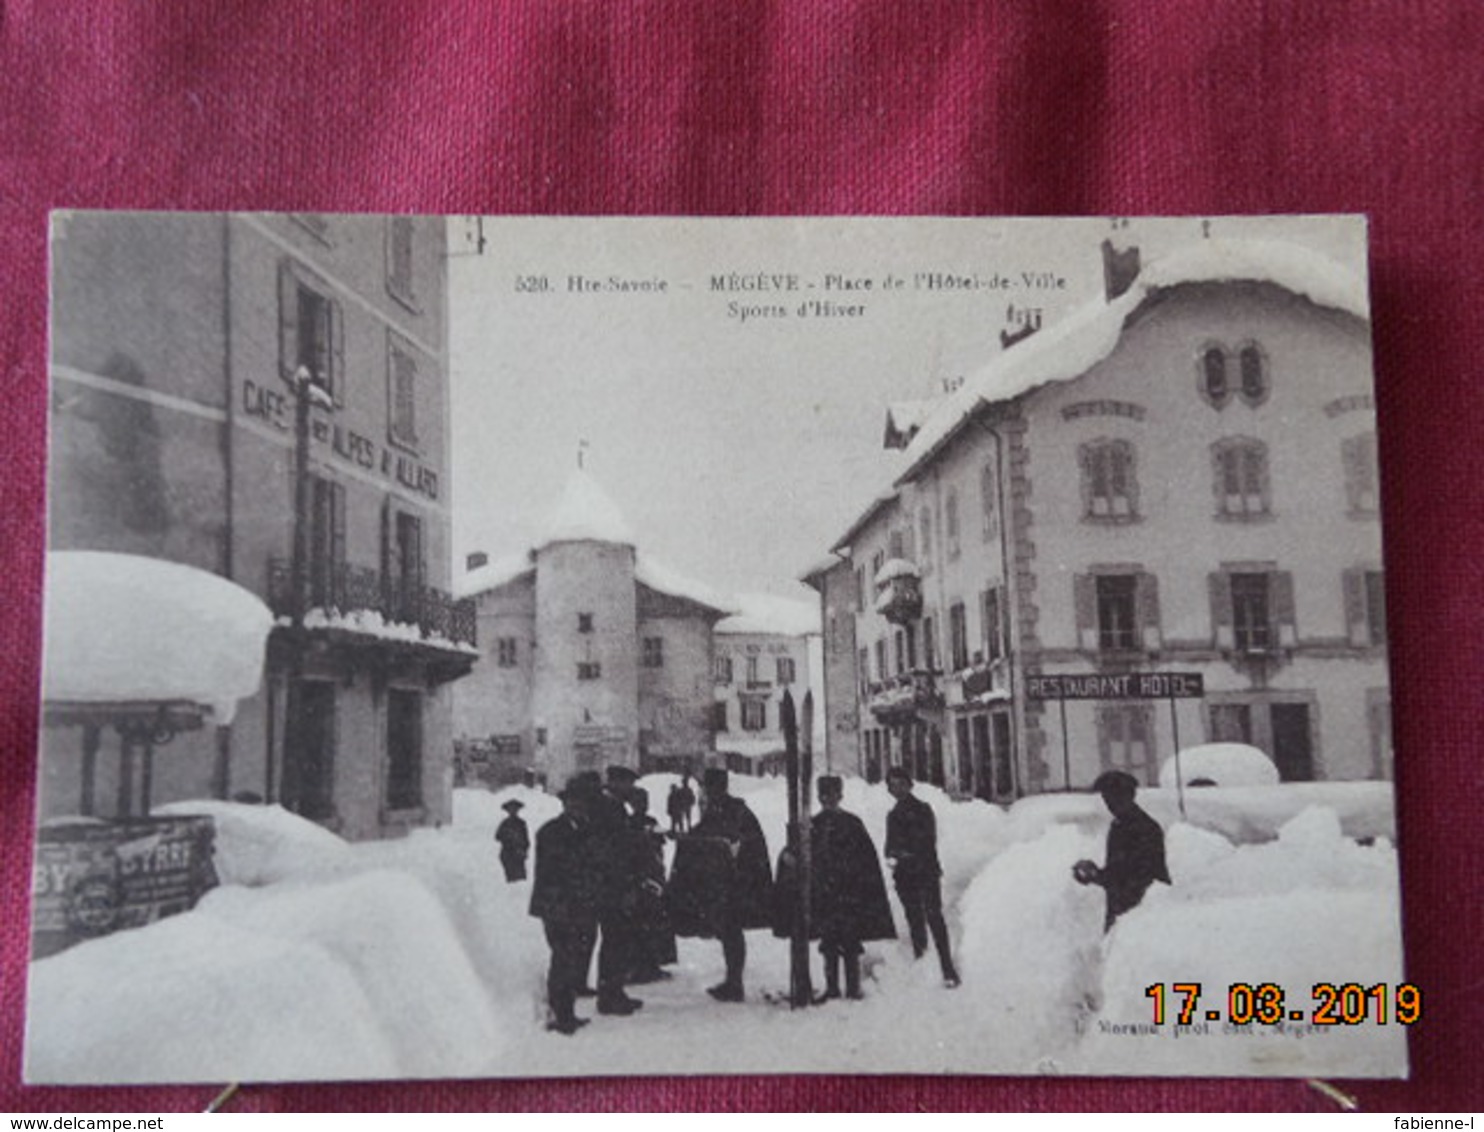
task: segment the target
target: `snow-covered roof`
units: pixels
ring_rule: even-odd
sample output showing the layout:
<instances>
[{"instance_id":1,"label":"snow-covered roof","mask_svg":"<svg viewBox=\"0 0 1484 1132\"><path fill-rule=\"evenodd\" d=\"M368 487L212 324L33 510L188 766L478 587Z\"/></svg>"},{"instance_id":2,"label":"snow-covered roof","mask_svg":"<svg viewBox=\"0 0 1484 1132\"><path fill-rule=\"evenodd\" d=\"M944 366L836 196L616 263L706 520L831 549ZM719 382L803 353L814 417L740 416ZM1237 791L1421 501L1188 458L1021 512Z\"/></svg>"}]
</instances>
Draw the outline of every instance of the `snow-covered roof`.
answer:
<instances>
[{"instance_id":1,"label":"snow-covered roof","mask_svg":"<svg viewBox=\"0 0 1484 1132\"><path fill-rule=\"evenodd\" d=\"M455 596L459 598L472 597L503 586L534 569L530 551L523 551L518 553L503 556L467 572L455 582Z\"/></svg>"},{"instance_id":2,"label":"snow-covered roof","mask_svg":"<svg viewBox=\"0 0 1484 1132\"><path fill-rule=\"evenodd\" d=\"M765 594L740 594L735 604L741 607L739 612L717 623L714 633L727 635L758 634L798 637L820 633L820 613L817 603Z\"/></svg>"},{"instance_id":3,"label":"snow-covered roof","mask_svg":"<svg viewBox=\"0 0 1484 1132\"><path fill-rule=\"evenodd\" d=\"M724 613L734 612L737 604L709 586L686 577L666 564L660 562L644 552L636 552L635 577L637 581L663 594L688 600Z\"/></svg>"},{"instance_id":4,"label":"snow-covered roof","mask_svg":"<svg viewBox=\"0 0 1484 1132\"><path fill-rule=\"evenodd\" d=\"M888 406L885 427L884 443L886 447L902 448L906 446L937 403L935 399L891 402Z\"/></svg>"},{"instance_id":5,"label":"snow-covered roof","mask_svg":"<svg viewBox=\"0 0 1484 1132\"><path fill-rule=\"evenodd\" d=\"M742 737L734 737L719 734L716 738L716 750L721 753L737 754L750 759L758 759L773 755L785 753L784 741L781 735L776 735L770 738Z\"/></svg>"},{"instance_id":6,"label":"snow-covered roof","mask_svg":"<svg viewBox=\"0 0 1484 1132\"><path fill-rule=\"evenodd\" d=\"M1292 244L1264 241L1211 239L1183 248L1145 266L1127 291L1111 301L1100 297L992 359L935 408L906 449L906 467L894 483L905 483L961 428L980 405L1012 400L1048 383L1078 378L1113 352L1128 320L1153 294L1178 286L1201 283L1267 283L1321 305L1368 320L1369 304L1364 281L1320 254Z\"/></svg>"},{"instance_id":7,"label":"snow-covered roof","mask_svg":"<svg viewBox=\"0 0 1484 1132\"><path fill-rule=\"evenodd\" d=\"M211 708L216 723L229 724L240 700L254 695L260 687L267 639L273 625L272 613L258 597L223 577L179 563L134 555L86 551L55 551L47 555L44 697L47 701L91 703L185 701Z\"/></svg>"},{"instance_id":8,"label":"snow-covered roof","mask_svg":"<svg viewBox=\"0 0 1484 1132\"><path fill-rule=\"evenodd\" d=\"M569 477L555 509L544 524L536 543L538 549L554 542L579 541L598 541L634 546L635 540L630 528L615 503L591 475L579 467Z\"/></svg>"}]
</instances>

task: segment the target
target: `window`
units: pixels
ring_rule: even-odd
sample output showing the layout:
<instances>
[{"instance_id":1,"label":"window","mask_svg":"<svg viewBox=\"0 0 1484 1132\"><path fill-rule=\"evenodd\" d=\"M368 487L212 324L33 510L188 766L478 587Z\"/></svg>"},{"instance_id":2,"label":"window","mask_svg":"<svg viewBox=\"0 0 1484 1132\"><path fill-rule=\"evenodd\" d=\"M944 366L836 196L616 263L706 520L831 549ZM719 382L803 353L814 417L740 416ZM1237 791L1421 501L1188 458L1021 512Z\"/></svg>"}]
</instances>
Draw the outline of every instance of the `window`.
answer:
<instances>
[{"instance_id":1,"label":"window","mask_svg":"<svg viewBox=\"0 0 1484 1132\"><path fill-rule=\"evenodd\" d=\"M865 599L866 589L864 573L864 567L859 567L855 570L854 577L855 592L854 597L854 604L856 612L862 612L865 608Z\"/></svg>"},{"instance_id":2,"label":"window","mask_svg":"<svg viewBox=\"0 0 1484 1132\"><path fill-rule=\"evenodd\" d=\"M955 671L967 668L969 661L965 606L961 603L955 603L949 608L951 665Z\"/></svg>"},{"instance_id":3,"label":"window","mask_svg":"<svg viewBox=\"0 0 1484 1132\"><path fill-rule=\"evenodd\" d=\"M1356 647L1381 646L1387 644L1384 575L1380 570L1356 569L1345 572L1344 579L1345 602L1350 644Z\"/></svg>"},{"instance_id":4,"label":"window","mask_svg":"<svg viewBox=\"0 0 1484 1132\"><path fill-rule=\"evenodd\" d=\"M1100 651L1134 650L1139 644L1136 611L1137 578L1133 575L1102 575L1095 578L1097 609L1098 645Z\"/></svg>"},{"instance_id":5,"label":"window","mask_svg":"<svg viewBox=\"0 0 1484 1132\"><path fill-rule=\"evenodd\" d=\"M901 559L905 556L904 535L901 530L892 530L888 538L888 557L892 559Z\"/></svg>"},{"instance_id":6,"label":"window","mask_svg":"<svg viewBox=\"0 0 1484 1132\"><path fill-rule=\"evenodd\" d=\"M950 487L945 500L945 537L947 545L946 551L949 559L956 559L960 553L960 533L958 503L958 497L956 489Z\"/></svg>"},{"instance_id":7,"label":"window","mask_svg":"<svg viewBox=\"0 0 1484 1132\"><path fill-rule=\"evenodd\" d=\"M579 634L591 634L594 630L594 615L590 612L579 612L577 616L578 623L577 630Z\"/></svg>"},{"instance_id":8,"label":"window","mask_svg":"<svg viewBox=\"0 0 1484 1132\"><path fill-rule=\"evenodd\" d=\"M1250 342L1242 345L1238 352L1239 380L1238 392L1242 399L1251 407L1255 407L1263 402L1268 394L1269 385L1266 358L1260 346L1255 343Z\"/></svg>"},{"instance_id":9,"label":"window","mask_svg":"<svg viewBox=\"0 0 1484 1132\"><path fill-rule=\"evenodd\" d=\"M662 637L644 637L642 641L642 650L641 663L644 668L662 668L664 664L663 646L664 642Z\"/></svg>"},{"instance_id":10,"label":"window","mask_svg":"<svg viewBox=\"0 0 1484 1132\"><path fill-rule=\"evenodd\" d=\"M327 287L311 279L307 272L292 261L283 261L279 276L280 366L284 379L291 379L301 368L308 372L311 384L319 388L337 404L341 404L344 372L343 327L340 306L326 295Z\"/></svg>"},{"instance_id":11,"label":"window","mask_svg":"<svg viewBox=\"0 0 1484 1132\"><path fill-rule=\"evenodd\" d=\"M1244 438L1233 438L1220 441L1212 447L1217 517L1223 519L1246 520L1267 517L1270 512L1267 449L1261 441Z\"/></svg>"},{"instance_id":12,"label":"window","mask_svg":"<svg viewBox=\"0 0 1484 1132\"><path fill-rule=\"evenodd\" d=\"M1203 397L1216 409L1223 409L1230 398L1231 392L1227 378L1227 358L1225 348L1217 344L1209 344L1202 351L1200 357L1200 390Z\"/></svg>"},{"instance_id":13,"label":"window","mask_svg":"<svg viewBox=\"0 0 1484 1132\"><path fill-rule=\"evenodd\" d=\"M518 655L517 638L511 637L502 637L497 639L497 663L499 667L504 668L516 667L518 663Z\"/></svg>"},{"instance_id":14,"label":"window","mask_svg":"<svg viewBox=\"0 0 1484 1132\"><path fill-rule=\"evenodd\" d=\"M390 621L408 624L421 624L425 601L424 580L423 530L420 517L404 511L394 511L388 501L387 508L392 520L383 528L391 541L383 547Z\"/></svg>"},{"instance_id":15,"label":"window","mask_svg":"<svg viewBox=\"0 0 1484 1132\"><path fill-rule=\"evenodd\" d=\"M733 662L730 656L717 656L715 660L715 682L720 685L730 685L733 680Z\"/></svg>"},{"instance_id":16,"label":"window","mask_svg":"<svg viewBox=\"0 0 1484 1132\"><path fill-rule=\"evenodd\" d=\"M767 726L767 700L759 697L745 697L740 702L740 717L741 729L745 731L764 731Z\"/></svg>"},{"instance_id":17,"label":"window","mask_svg":"<svg viewBox=\"0 0 1484 1132\"><path fill-rule=\"evenodd\" d=\"M582 681L591 681L601 679L601 667L599 662L591 661L578 661L577 666L577 680Z\"/></svg>"},{"instance_id":18,"label":"window","mask_svg":"<svg viewBox=\"0 0 1484 1132\"><path fill-rule=\"evenodd\" d=\"M387 692L387 756L386 807L392 811L414 809L422 806L422 695L416 691L394 688Z\"/></svg>"},{"instance_id":19,"label":"window","mask_svg":"<svg viewBox=\"0 0 1484 1132\"><path fill-rule=\"evenodd\" d=\"M887 657L887 641L883 638L875 642L876 664L875 674L878 681L885 681L889 675Z\"/></svg>"},{"instance_id":20,"label":"window","mask_svg":"<svg viewBox=\"0 0 1484 1132\"><path fill-rule=\"evenodd\" d=\"M339 608L344 600L346 544L345 492L343 485L315 475L310 475L310 521L307 601L310 607Z\"/></svg>"},{"instance_id":21,"label":"window","mask_svg":"<svg viewBox=\"0 0 1484 1132\"><path fill-rule=\"evenodd\" d=\"M1292 575L1260 564L1243 564L1229 567L1210 578L1216 643L1219 648L1244 653L1264 654L1296 645Z\"/></svg>"},{"instance_id":22,"label":"window","mask_svg":"<svg viewBox=\"0 0 1484 1132\"><path fill-rule=\"evenodd\" d=\"M983 526L982 532L984 541L990 541L997 536L999 528L997 484L994 465L986 463L982 468L980 480Z\"/></svg>"},{"instance_id":23,"label":"window","mask_svg":"<svg viewBox=\"0 0 1484 1132\"><path fill-rule=\"evenodd\" d=\"M860 695L863 699L869 694L870 674L870 656L867 648L862 647L858 649L857 662L858 687Z\"/></svg>"},{"instance_id":24,"label":"window","mask_svg":"<svg viewBox=\"0 0 1484 1132\"><path fill-rule=\"evenodd\" d=\"M1085 518L1090 521L1111 523L1132 521L1137 518L1137 492L1133 445L1123 440L1099 440L1079 447Z\"/></svg>"},{"instance_id":25,"label":"window","mask_svg":"<svg viewBox=\"0 0 1484 1132\"><path fill-rule=\"evenodd\" d=\"M760 683L759 670L759 661L757 656L748 656L746 659L746 683L750 686L754 686Z\"/></svg>"},{"instance_id":26,"label":"window","mask_svg":"<svg viewBox=\"0 0 1484 1132\"><path fill-rule=\"evenodd\" d=\"M413 265L414 223L411 217L388 217L386 228L386 255L387 291L406 306L415 310L417 301L415 289Z\"/></svg>"},{"instance_id":27,"label":"window","mask_svg":"<svg viewBox=\"0 0 1484 1132\"><path fill-rule=\"evenodd\" d=\"M989 588L983 595L985 644L985 657L992 662L1003 658L1007 652L1003 588L997 586Z\"/></svg>"},{"instance_id":28,"label":"window","mask_svg":"<svg viewBox=\"0 0 1484 1132\"><path fill-rule=\"evenodd\" d=\"M1134 564L1094 567L1093 572L1074 577L1074 596L1079 648L1087 653L1141 651L1157 651L1162 645L1157 577Z\"/></svg>"},{"instance_id":29,"label":"window","mask_svg":"<svg viewBox=\"0 0 1484 1132\"><path fill-rule=\"evenodd\" d=\"M937 650L934 621L933 617L924 617L922 623L922 646L924 666L929 671L935 671L937 667Z\"/></svg>"},{"instance_id":30,"label":"window","mask_svg":"<svg viewBox=\"0 0 1484 1132\"><path fill-rule=\"evenodd\" d=\"M931 559L932 553L932 519L930 509L924 505L919 512L919 540L924 563Z\"/></svg>"},{"instance_id":31,"label":"window","mask_svg":"<svg viewBox=\"0 0 1484 1132\"><path fill-rule=\"evenodd\" d=\"M795 682L796 677L795 662L792 657L778 657L776 661L776 669L777 683L781 685L790 685Z\"/></svg>"},{"instance_id":32,"label":"window","mask_svg":"<svg viewBox=\"0 0 1484 1132\"><path fill-rule=\"evenodd\" d=\"M1351 516L1376 516L1379 512L1378 467L1376 433L1370 432L1343 441L1342 452L1349 509Z\"/></svg>"},{"instance_id":33,"label":"window","mask_svg":"<svg viewBox=\"0 0 1484 1132\"><path fill-rule=\"evenodd\" d=\"M1116 769L1132 774L1142 785L1150 783L1157 764L1154 749L1153 708L1146 704L1121 704L1117 705L1099 705L1096 710L1096 723L1101 767L1105 770Z\"/></svg>"},{"instance_id":34,"label":"window","mask_svg":"<svg viewBox=\"0 0 1484 1132\"><path fill-rule=\"evenodd\" d=\"M410 345L394 335L388 335L388 435L392 443L409 448L417 448L416 412L416 389L418 372L417 361Z\"/></svg>"},{"instance_id":35,"label":"window","mask_svg":"<svg viewBox=\"0 0 1484 1132\"><path fill-rule=\"evenodd\" d=\"M728 706L726 700L714 702L711 706L712 712L711 724L713 732L722 733L729 731Z\"/></svg>"},{"instance_id":36,"label":"window","mask_svg":"<svg viewBox=\"0 0 1484 1132\"><path fill-rule=\"evenodd\" d=\"M1271 383L1267 356L1261 346L1253 341L1247 341L1232 350L1220 342L1210 342L1202 347L1198 356L1198 377L1200 394L1214 408L1222 410L1234 395L1254 409L1268 398Z\"/></svg>"}]
</instances>

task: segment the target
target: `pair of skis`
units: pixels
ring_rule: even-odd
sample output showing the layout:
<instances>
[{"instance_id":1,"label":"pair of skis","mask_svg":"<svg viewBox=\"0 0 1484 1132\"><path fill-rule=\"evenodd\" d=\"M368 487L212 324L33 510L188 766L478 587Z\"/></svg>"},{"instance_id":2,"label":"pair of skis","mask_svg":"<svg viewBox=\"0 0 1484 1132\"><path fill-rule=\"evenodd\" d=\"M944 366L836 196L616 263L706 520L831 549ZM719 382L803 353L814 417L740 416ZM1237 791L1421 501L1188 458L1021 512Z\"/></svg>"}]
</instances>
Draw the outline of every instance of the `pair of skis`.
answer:
<instances>
[{"instance_id":1,"label":"pair of skis","mask_svg":"<svg viewBox=\"0 0 1484 1132\"><path fill-rule=\"evenodd\" d=\"M813 773L812 728L814 709L812 691L805 691L800 719L790 692L785 690L781 703L780 722L784 738L788 804L787 844L795 863L796 881L791 921L789 1006L795 1009L813 1004L809 949L811 930L811 885L812 873L810 819Z\"/></svg>"}]
</instances>

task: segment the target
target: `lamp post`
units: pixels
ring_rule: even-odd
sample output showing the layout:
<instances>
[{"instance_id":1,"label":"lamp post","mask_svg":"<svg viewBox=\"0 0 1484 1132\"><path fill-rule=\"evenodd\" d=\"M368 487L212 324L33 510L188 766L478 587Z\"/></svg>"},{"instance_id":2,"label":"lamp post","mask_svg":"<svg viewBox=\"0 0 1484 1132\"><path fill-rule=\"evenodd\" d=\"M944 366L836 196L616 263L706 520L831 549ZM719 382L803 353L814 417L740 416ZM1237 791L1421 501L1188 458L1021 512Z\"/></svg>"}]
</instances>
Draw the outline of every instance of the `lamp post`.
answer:
<instances>
[{"instance_id":1,"label":"lamp post","mask_svg":"<svg viewBox=\"0 0 1484 1132\"><path fill-rule=\"evenodd\" d=\"M304 620L308 605L308 573L310 526L310 475L309 471L310 411L312 407L331 408L334 402L322 387L315 383L313 372L302 364L283 379L294 397L295 411L294 442L294 514L293 518L290 591L290 643L291 655L286 692L284 736L284 757L280 783L280 801L296 813L301 803L299 776L303 727L300 688L306 646Z\"/></svg>"}]
</instances>

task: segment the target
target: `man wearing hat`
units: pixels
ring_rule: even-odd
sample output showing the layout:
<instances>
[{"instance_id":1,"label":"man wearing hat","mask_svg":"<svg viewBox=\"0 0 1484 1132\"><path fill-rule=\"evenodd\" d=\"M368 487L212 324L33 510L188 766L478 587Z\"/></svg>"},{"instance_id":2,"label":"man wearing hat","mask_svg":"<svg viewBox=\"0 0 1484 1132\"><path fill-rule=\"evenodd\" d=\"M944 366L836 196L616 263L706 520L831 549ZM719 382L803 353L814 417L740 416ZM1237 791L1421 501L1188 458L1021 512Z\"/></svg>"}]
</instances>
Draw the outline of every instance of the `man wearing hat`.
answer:
<instances>
[{"instance_id":1,"label":"man wearing hat","mask_svg":"<svg viewBox=\"0 0 1484 1132\"><path fill-rule=\"evenodd\" d=\"M811 896L813 927L820 940L820 950L825 962L826 987L819 1001L841 998L841 967L845 978L845 998L863 998L861 987L861 959L864 941L895 939L896 935L878 854L861 818L841 808L844 784L839 776L824 775L816 783L821 810L811 820L812 877Z\"/></svg>"},{"instance_id":2,"label":"man wearing hat","mask_svg":"<svg viewBox=\"0 0 1484 1132\"><path fill-rule=\"evenodd\" d=\"M887 816L887 833L884 855L892 863L894 886L903 907L915 956L920 959L926 952L929 933L937 950L944 985L950 988L959 987L960 981L951 954L948 933L942 910L941 884L942 868L938 857L935 815L930 805L913 795L913 777L904 767L894 766L886 773L887 790L897 802Z\"/></svg>"},{"instance_id":3,"label":"man wearing hat","mask_svg":"<svg viewBox=\"0 0 1484 1132\"><path fill-rule=\"evenodd\" d=\"M629 802L637 784L637 772L623 765L609 766L593 813L593 831L597 884L597 912L599 925L597 1007L600 1014L627 1016L642 1008L643 1002L628 995L625 986L633 961L635 948L632 915L643 876L646 849L630 818Z\"/></svg>"},{"instance_id":4,"label":"man wearing hat","mask_svg":"<svg viewBox=\"0 0 1484 1132\"><path fill-rule=\"evenodd\" d=\"M669 893L671 921L677 935L718 939L722 945L726 974L723 982L707 989L712 997L723 1002L744 1001L745 930L770 926L772 874L765 837L755 816L743 800L730 796L727 770L709 767L703 774L702 817L689 833L679 834Z\"/></svg>"},{"instance_id":5,"label":"man wearing hat","mask_svg":"<svg viewBox=\"0 0 1484 1132\"><path fill-rule=\"evenodd\" d=\"M526 823L518 815L523 806L522 802L513 799L501 804L508 816L496 827L494 838L500 847L499 856L507 882L512 883L526 879L526 861L530 847L529 833Z\"/></svg>"},{"instance_id":6,"label":"man wearing hat","mask_svg":"<svg viewBox=\"0 0 1484 1132\"><path fill-rule=\"evenodd\" d=\"M1166 863L1164 834L1160 825L1135 802L1138 782L1131 774L1111 769L1101 774L1093 783L1113 817L1107 834L1105 864L1101 868L1089 860L1080 860L1073 867L1073 876L1081 885L1093 884L1104 888L1106 897L1105 931L1110 929L1118 916L1138 905L1153 881L1171 883Z\"/></svg>"},{"instance_id":7,"label":"man wearing hat","mask_svg":"<svg viewBox=\"0 0 1484 1132\"><path fill-rule=\"evenodd\" d=\"M547 981L549 1017L547 1029L570 1036L589 1021L575 1015L575 1001L585 982L598 922L597 873L592 825L593 810L601 803L601 782L594 773L576 774L559 794L564 812L541 826L536 835L535 869L529 913L542 920L551 955Z\"/></svg>"}]
</instances>

